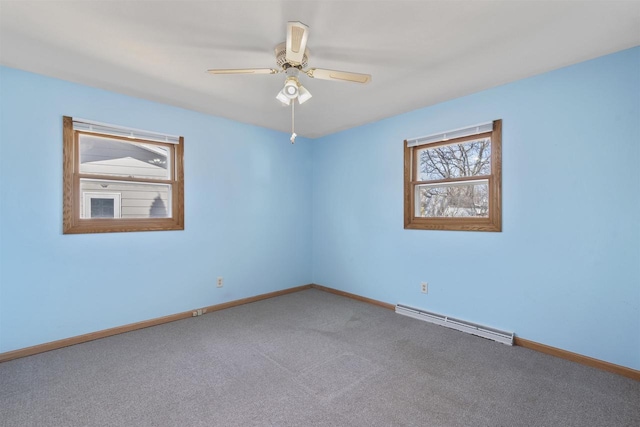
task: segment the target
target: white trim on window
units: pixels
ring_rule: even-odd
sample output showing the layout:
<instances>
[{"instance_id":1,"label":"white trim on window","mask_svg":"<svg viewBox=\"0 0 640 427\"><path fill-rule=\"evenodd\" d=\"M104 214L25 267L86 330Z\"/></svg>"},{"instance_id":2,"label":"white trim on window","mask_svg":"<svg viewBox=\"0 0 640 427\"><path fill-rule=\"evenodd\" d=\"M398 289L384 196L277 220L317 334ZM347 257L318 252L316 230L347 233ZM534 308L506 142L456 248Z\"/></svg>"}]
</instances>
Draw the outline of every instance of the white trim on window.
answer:
<instances>
[{"instance_id":1,"label":"white trim on window","mask_svg":"<svg viewBox=\"0 0 640 427\"><path fill-rule=\"evenodd\" d=\"M438 133L415 138L407 139L407 147L412 147L425 144L449 140L450 139L460 138L473 135L489 132L493 131L493 121L479 124Z\"/></svg>"},{"instance_id":2,"label":"white trim on window","mask_svg":"<svg viewBox=\"0 0 640 427\"><path fill-rule=\"evenodd\" d=\"M125 137L141 139L158 142L161 142L175 144L179 144L180 140L179 136L165 134L161 133L126 127L84 119L73 117L73 129L79 131Z\"/></svg>"}]
</instances>

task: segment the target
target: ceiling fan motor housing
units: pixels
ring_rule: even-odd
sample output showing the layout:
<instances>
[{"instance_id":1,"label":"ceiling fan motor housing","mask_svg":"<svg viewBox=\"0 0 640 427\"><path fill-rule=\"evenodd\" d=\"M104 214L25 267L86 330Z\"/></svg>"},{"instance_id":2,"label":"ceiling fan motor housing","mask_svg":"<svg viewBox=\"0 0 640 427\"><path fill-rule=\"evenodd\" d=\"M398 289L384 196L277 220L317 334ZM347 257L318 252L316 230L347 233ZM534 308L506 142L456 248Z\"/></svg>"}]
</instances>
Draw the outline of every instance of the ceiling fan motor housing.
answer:
<instances>
[{"instance_id":1,"label":"ceiling fan motor housing","mask_svg":"<svg viewBox=\"0 0 640 427\"><path fill-rule=\"evenodd\" d=\"M308 48L306 48L304 53L302 62L299 64L291 64L287 61L286 56L286 41L277 45L274 50L275 51L276 61L277 64L281 69L286 70L291 67L294 67L299 69L306 68L308 64L308 59L310 54Z\"/></svg>"}]
</instances>

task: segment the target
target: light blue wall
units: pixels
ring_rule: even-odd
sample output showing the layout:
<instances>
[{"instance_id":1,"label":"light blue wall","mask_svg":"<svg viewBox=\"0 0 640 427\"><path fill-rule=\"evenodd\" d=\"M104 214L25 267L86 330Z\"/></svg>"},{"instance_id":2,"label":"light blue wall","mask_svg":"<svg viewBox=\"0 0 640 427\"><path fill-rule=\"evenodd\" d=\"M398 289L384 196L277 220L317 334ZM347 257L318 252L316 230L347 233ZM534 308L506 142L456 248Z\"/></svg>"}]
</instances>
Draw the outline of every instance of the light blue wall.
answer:
<instances>
[{"instance_id":1,"label":"light blue wall","mask_svg":"<svg viewBox=\"0 0 640 427\"><path fill-rule=\"evenodd\" d=\"M382 301L409 305L516 332L520 337L640 370L640 51L639 47L336 134L313 141L313 282ZM403 139L503 118L503 233L403 230ZM420 281L430 282L428 295L419 292Z\"/></svg>"},{"instance_id":2,"label":"light blue wall","mask_svg":"<svg viewBox=\"0 0 640 427\"><path fill-rule=\"evenodd\" d=\"M0 68L0 352L7 351L222 302L313 282L391 303L404 303L515 332L521 337L640 370L640 64L640 47L315 140L298 139L293 147L285 134L7 68ZM185 136L185 231L80 235L62 235L62 114ZM402 140L498 118L503 119L503 233L403 230ZM418 292L421 280L431 283L428 296ZM225 276L225 288L215 289L215 277Z\"/></svg>"},{"instance_id":3,"label":"light blue wall","mask_svg":"<svg viewBox=\"0 0 640 427\"><path fill-rule=\"evenodd\" d=\"M299 138L293 147L285 134L7 68L0 68L0 353L11 350L223 302L311 283L310 239L311 171L310 141ZM181 135L185 137L185 231L62 235L62 115L73 116L126 126ZM216 289L216 276L224 276L225 287Z\"/></svg>"}]
</instances>

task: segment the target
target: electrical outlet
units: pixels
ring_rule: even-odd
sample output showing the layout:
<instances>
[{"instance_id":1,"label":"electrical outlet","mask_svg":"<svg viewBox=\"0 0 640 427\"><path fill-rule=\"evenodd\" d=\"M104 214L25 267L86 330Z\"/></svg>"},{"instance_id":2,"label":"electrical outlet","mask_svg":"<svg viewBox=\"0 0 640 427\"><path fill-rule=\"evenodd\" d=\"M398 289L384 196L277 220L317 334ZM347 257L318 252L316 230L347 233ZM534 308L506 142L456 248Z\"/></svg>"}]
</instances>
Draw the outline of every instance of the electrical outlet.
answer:
<instances>
[{"instance_id":1,"label":"electrical outlet","mask_svg":"<svg viewBox=\"0 0 640 427\"><path fill-rule=\"evenodd\" d=\"M217 287L219 288L223 287L223 277L218 277L217 280Z\"/></svg>"},{"instance_id":2,"label":"electrical outlet","mask_svg":"<svg viewBox=\"0 0 640 427\"><path fill-rule=\"evenodd\" d=\"M426 282L421 282L421 292L427 294L428 292L428 283Z\"/></svg>"}]
</instances>

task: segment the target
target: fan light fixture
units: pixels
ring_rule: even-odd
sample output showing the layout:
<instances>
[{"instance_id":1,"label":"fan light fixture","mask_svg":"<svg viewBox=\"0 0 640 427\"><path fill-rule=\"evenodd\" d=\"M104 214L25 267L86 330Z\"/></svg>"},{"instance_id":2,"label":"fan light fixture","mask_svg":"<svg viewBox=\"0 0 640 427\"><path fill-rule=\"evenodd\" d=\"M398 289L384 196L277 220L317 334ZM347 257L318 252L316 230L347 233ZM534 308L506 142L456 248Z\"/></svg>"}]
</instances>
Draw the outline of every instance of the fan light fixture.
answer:
<instances>
[{"instance_id":1,"label":"fan light fixture","mask_svg":"<svg viewBox=\"0 0 640 427\"><path fill-rule=\"evenodd\" d=\"M311 93L305 88L301 85L299 85L299 91L298 100L299 104L302 104L308 100L312 97Z\"/></svg>"},{"instance_id":2,"label":"fan light fixture","mask_svg":"<svg viewBox=\"0 0 640 427\"><path fill-rule=\"evenodd\" d=\"M276 99L277 99L285 105L289 105L297 99L299 104L302 104L308 100L312 97L311 93L303 86L298 81L297 77L288 77L285 82L283 89L276 95Z\"/></svg>"},{"instance_id":3,"label":"fan light fixture","mask_svg":"<svg viewBox=\"0 0 640 427\"><path fill-rule=\"evenodd\" d=\"M276 99L277 99L285 105L287 106L290 105L291 101L291 99L290 99L285 95L283 90L282 90L277 94Z\"/></svg>"},{"instance_id":4,"label":"fan light fixture","mask_svg":"<svg viewBox=\"0 0 640 427\"><path fill-rule=\"evenodd\" d=\"M294 120L295 120L294 108L296 99L297 99L299 104L304 103L312 97L311 93L301 85L297 77L299 70L295 69L288 69L286 73L290 76L285 81L283 89L277 94L276 98L286 106L291 106L292 118L292 134L290 140L293 145L297 136L295 132Z\"/></svg>"},{"instance_id":5,"label":"fan light fixture","mask_svg":"<svg viewBox=\"0 0 640 427\"><path fill-rule=\"evenodd\" d=\"M299 84L296 77L289 77L286 81L283 90L284 95L290 99L295 99L298 95L298 86Z\"/></svg>"}]
</instances>

